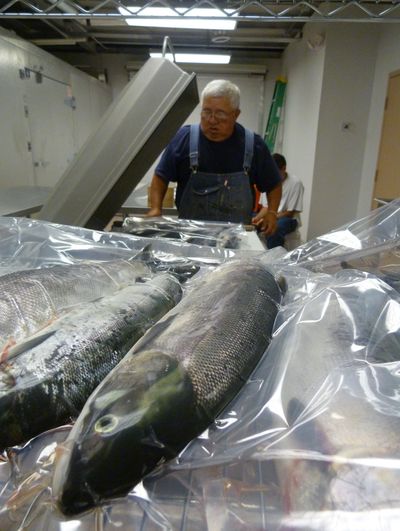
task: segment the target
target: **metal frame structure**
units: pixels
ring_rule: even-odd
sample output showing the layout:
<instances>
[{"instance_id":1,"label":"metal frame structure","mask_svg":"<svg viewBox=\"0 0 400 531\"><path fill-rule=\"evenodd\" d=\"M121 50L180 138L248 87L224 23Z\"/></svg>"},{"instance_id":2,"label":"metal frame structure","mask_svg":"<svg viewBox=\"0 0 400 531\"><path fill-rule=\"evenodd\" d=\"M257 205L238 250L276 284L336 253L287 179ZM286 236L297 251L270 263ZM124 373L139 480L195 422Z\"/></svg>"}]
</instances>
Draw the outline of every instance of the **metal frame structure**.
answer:
<instances>
[{"instance_id":1,"label":"metal frame structure","mask_svg":"<svg viewBox=\"0 0 400 531\"><path fill-rule=\"evenodd\" d=\"M195 2L187 3L186 7L189 13L192 8L209 7L218 8L223 12L223 16L233 18L238 21L250 22L285 21L305 22L309 21L358 22L387 22L391 23L400 21L400 0L343 0L339 2L330 0L325 1L313 0L242 0L221 2L206 0L202 0ZM98 20L119 21L128 18L140 18L142 10L128 16L120 13L117 8L126 8L130 5L138 3L131 0L105 0L95 2L88 0L11 0L0 8L0 21L14 19L67 20ZM142 9L152 6L159 6L176 8L172 2L161 0L152 1L142 3ZM176 12L176 19L182 18L185 13Z\"/></svg>"}]
</instances>

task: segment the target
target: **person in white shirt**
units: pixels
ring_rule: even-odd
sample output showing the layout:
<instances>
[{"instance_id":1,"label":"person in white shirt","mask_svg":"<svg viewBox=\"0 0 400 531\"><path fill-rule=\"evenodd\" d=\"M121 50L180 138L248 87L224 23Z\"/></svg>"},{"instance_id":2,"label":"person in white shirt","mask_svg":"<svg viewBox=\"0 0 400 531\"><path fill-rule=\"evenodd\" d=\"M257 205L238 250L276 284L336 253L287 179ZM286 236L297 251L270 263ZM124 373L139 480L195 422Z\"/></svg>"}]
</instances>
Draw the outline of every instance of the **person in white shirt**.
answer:
<instances>
[{"instance_id":1,"label":"person in white shirt","mask_svg":"<svg viewBox=\"0 0 400 531\"><path fill-rule=\"evenodd\" d=\"M300 223L300 217L299 215L303 208L303 197L304 187L301 181L295 176L286 172L286 160L284 156L274 152L273 157L278 167L282 181L282 195L277 214L277 230L270 236L266 237L266 243L268 249L279 246L283 246L286 235L296 230ZM269 207L267 200L263 198L262 202L263 206Z\"/></svg>"}]
</instances>

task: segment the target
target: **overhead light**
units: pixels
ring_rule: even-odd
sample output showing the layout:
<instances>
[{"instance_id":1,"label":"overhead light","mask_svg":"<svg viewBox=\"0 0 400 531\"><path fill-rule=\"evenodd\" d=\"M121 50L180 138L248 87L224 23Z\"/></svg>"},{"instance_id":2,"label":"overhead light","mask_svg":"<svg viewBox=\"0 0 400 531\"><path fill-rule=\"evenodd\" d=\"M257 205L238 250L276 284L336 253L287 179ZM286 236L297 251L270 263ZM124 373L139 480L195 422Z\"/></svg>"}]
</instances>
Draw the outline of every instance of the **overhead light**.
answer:
<instances>
[{"instance_id":1,"label":"overhead light","mask_svg":"<svg viewBox=\"0 0 400 531\"><path fill-rule=\"evenodd\" d=\"M180 63L196 63L219 64L229 64L231 58L231 54L197 54L179 53L175 53L175 58L175 62ZM163 56L171 61L174 60L172 53L168 53ZM150 53L150 56L158 58L162 57L162 53Z\"/></svg>"},{"instance_id":2,"label":"overhead light","mask_svg":"<svg viewBox=\"0 0 400 531\"><path fill-rule=\"evenodd\" d=\"M195 8L191 9L178 7L173 9L165 7L147 7L143 9L137 6L128 6L125 8L118 7L120 14L128 16L134 14L138 16L125 19L126 23L132 26L161 27L187 29L226 30L234 30L236 27L236 20L227 17L236 10L230 9L223 10L215 8ZM216 20L211 19L218 16ZM228 20L221 20L226 17Z\"/></svg>"}]
</instances>

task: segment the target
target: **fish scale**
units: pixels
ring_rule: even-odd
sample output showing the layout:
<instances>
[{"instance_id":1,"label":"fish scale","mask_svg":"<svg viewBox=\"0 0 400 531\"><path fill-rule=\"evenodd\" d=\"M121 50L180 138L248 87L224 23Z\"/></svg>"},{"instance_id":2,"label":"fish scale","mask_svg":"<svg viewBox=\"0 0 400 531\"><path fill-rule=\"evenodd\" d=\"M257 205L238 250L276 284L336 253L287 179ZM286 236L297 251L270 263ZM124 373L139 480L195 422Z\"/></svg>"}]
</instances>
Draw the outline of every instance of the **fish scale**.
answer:
<instances>
[{"instance_id":1,"label":"fish scale","mask_svg":"<svg viewBox=\"0 0 400 531\"><path fill-rule=\"evenodd\" d=\"M201 279L179 304L145 334L139 342L104 380L91 396L74 426L58 457L53 480L53 492L64 514L77 514L111 498L124 495L156 467L175 456L196 436L203 432L235 395L251 373L268 346L281 297L281 291L273 275L258 261L239 260L221 266Z\"/></svg>"},{"instance_id":2,"label":"fish scale","mask_svg":"<svg viewBox=\"0 0 400 531\"><path fill-rule=\"evenodd\" d=\"M238 386L243 379L242 373L243 367L252 363L253 353L265 348L271 331L266 327L260 330L256 321L247 323L248 316L258 312L265 317L265 322L270 322L274 317L274 307L267 304L270 296L265 289L256 289L251 301L247 301L241 308L224 315L224 319L219 324L221 331L231 330L231 341L227 347L225 333L218 333L214 335L207 334L197 346L197 355L187 368L194 386L199 403L206 404L208 409L213 409L222 399L232 384L232 380L236 378ZM239 300L246 297L246 285L243 288L239 287L236 295ZM223 355L211 357L209 353L213 350ZM240 359L234 356L237 352L241 353Z\"/></svg>"},{"instance_id":3,"label":"fish scale","mask_svg":"<svg viewBox=\"0 0 400 531\"><path fill-rule=\"evenodd\" d=\"M66 423L78 415L90 393L123 357L148 328L174 306L181 296L181 286L175 278L167 274L160 274L145 283L138 283L120 290L115 294L81 306L73 310L46 329L46 335L41 343L0 365L0 448L19 444L47 429Z\"/></svg>"},{"instance_id":4,"label":"fish scale","mask_svg":"<svg viewBox=\"0 0 400 531\"><path fill-rule=\"evenodd\" d=\"M140 262L130 262L122 260L114 260L109 262L100 263L85 263L53 266L40 269L26 270L7 274L0 277L0 352L4 351L4 359L11 357L8 351L9 347L35 333L61 314L65 310L75 305L93 300L103 296L109 295L124 286L135 282L138 277L150 277L150 272L147 266Z\"/></svg>"}]
</instances>

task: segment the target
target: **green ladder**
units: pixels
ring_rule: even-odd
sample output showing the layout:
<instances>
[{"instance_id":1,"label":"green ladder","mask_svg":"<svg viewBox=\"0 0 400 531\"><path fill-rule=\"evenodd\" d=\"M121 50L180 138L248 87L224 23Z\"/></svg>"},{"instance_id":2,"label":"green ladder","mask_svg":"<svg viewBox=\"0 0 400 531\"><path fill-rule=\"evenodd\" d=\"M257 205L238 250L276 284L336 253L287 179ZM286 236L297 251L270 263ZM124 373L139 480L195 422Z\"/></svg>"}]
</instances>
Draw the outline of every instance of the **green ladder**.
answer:
<instances>
[{"instance_id":1,"label":"green ladder","mask_svg":"<svg viewBox=\"0 0 400 531\"><path fill-rule=\"evenodd\" d=\"M287 83L286 79L282 77L278 77L276 80L274 92L271 105L264 137L264 140L268 147L271 153L274 151L274 148L278 129L282 110L283 106L286 87Z\"/></svg>"}]
</instances>

